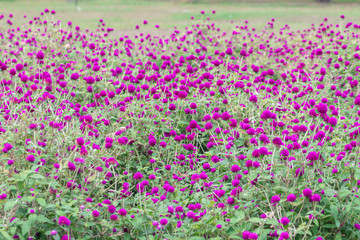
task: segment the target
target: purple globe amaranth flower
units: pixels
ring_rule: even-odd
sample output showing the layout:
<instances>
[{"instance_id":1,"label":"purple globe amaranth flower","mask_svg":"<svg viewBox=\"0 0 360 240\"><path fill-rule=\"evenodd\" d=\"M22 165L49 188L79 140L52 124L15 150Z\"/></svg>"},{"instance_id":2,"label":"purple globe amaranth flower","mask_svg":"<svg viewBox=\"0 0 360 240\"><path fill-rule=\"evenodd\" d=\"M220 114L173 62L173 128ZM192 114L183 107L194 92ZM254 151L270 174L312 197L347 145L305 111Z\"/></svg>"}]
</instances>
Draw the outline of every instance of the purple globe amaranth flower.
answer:
<instances>
[{"instance_id":1,"label":"purple globe amaranth flower","mask_svg":"<svg viewBox=\"0 0 360 240\"><path fill-rule=\"evenodd\" d=\"M142 179L143 177L143 175L139 172L138 172L134 174L133 178L136 180Z\"/></svg>"},{"instance_id":2,"label":"purple globe amaranth flower","mask_svg":"<svg viewBox=\"0 0 360 240\"><path fill-rule=\"evenodd\" d=\"M258 100L256 95L251 95L249 99L250 102L252 102L256 103Z\"/></svg>"},{"instance_id":3,"label":"purple globe amaranth flower","mask_svg":"<svg viewBox=\"0 0 360 240\"><path fill-rule=\"evenodd\" d=\"M168 221L166 218L164 218L160 220L160 224L164 226L167 225Z\"/></svg>"},{"instance_id":4,"label":"purple globe amaranth flower","mask_svg":"<svg viewBox=\"0 0 360 240\"><path fill-rule=\"evenodd\" d=\"M154 146L158 143L157 142L155 138L150 138L149 140L149 144L150 146Z\"/></svg>"},{"instance_id":5,"label":"purple globe amaranth flower","mask_svg":"<svg viewBox=\"0 0 360 240\"><path fill-rule=\"evenodd\" d=\"M242 233L242 237L244 240L248 240L251 233L250 231L245 231Z\"/></svg>"},{"instance_id":6,"label":"purple globe amaranth flower","mask_svg":"<svg viewBox=\"0 0 360 240\"><path fill-rule=\"evenodd\" d=\"M124 216L128 215L127 214L127 210L123 208L122 208L118 211L119 215Z\"/></svg>"},{"instance_id":7,"label":"purple globe amaranth flower","mask_svg":"<svg viewBox=\"0 0 360 240\"><path fill-rule=\"evenodd\" d=\"M61 239L62 240L70 240L71 239L70 236L66 235L63 235Z\"/></svg>"},{"instance_id":8,"label":"purple globe amaranth flower","mask_svg":"<svg viewBox=\"0 0 360 240\"><path fill-rule=\"evenodd\" d=\"M303 195L306 197L308 197L308 198L312 196L312 190L309 188L305 188L303 191Z\"/></svg>"},{"instance_id":9,"label":"purple globe amaranth flower","mask_svg":"<svg viewBox=\"0 0 360 240\"><path fill-rule=\"evenodd\" d=\"M281 224L283 225L287 225L291 222L290 221L287 217L282 217L280 221Z\"/></svg>"},{"instance_id":10,"label":"purple globe amaranth flower","mask_svg":"<svg viewBox=\"0 0 360 240\"><path fill-rule=\"evenodd\" d=\"M360 230L360 224L359 223L355 223L354 226L356 229Z\"/></svg>"},{"instance_id":11,"label":"purple globe amaranth flower","mask_svg":"<svg viewBox=\"0 0 360 240\"><path fill-rule=\"evenodd\" d=\"M258 238L258 234L256 233L250 233L248 239L255 240L259 239Z\"/></svg>"},{"instance_id":12,"label":"purple globe amaranth flower","mask_svg":"<svg viewBox=\"0 0 360 240\"><path fill-rule=\"evenodd\" d=\"M294 194L289 194L287 197L287 201L290 202L294 202L296 199L296 195Z\"/></svg>"},{"instance_id":13,"label":"purple globe amaranth flower","mask_svg":"<svg viewBox=\"0 0 360 240\"><path fill-rule=\"evenodd\" d=\"M315 194L311 196L311 200L314 202L320 202L321 200L321 196L319 194Z\"/></svg>"},{"instance_id":14,"label":"purple globe amaranth flower","mask_svg":"<svg viewBox=\"0 0 360 240\"><path fill-rule=\"evenodd\" d=\"M283 143L280 137L275 137L272 142L273 142L274 145L283 145Z\"/></svg>"},{"instance_id":15,"label":"purple globe amaranth flower","mask_svg":"<svg viewBox=\"0 0 360 240\"><path fill-rule=\"evenodd\" d=\"M273 197L272 195L271 202L272 203L276 203L280 201L281 199L278 195L274 195Z\"/></svg>"},{"instance_id":16,"label":"purple globe amaranth flower","mask_svg":"<svg viewBox=\"0 0 360 240\"><path fill-rule=\"evenodd\" d=\"M237 172L241 170L241 168L237 165L232 165L231 168L232 173L233 172Z\"/></svg>"},{"instance_id":17,"label":"purple globe amaranth flower","mask_svg":"<svg viewBox=\"0 0 360 240\"><path fill-rule=\"evenodd\" d=\"M321 104L317 105L317 110L320 112L318 113L325 114L326 114L328 110L327 104L319 103Z\"/></svg>"},{"instance_id":18,"label":"purple globe amaranth flower","mask_svg":"<svg viewBox=\"0 0 360 240\"><path fill-rule=\"evenodd\" d=\"M35 160L35 156L33 155L28 155L26 158L26 160L30 162L34 162Z\"/></svg>"},{"instance_id":19,"label":"purple globe amaranth flower","mask_svg":"<svg viewBox=\"0 0 360 240\"><path fill-rule=\"evenodd\" d=\"M69 226L71 223L71 222L68 218L64 216L60 216L58 219L58 224L61 226L65 225Z\"/></svg>"},{"instance_id":20,"label":"purple globe amaranth flower","mask_svg":"<svg viewBox=\"0 0 360 240\"><path fill-rule=\"evenodd\" d=\"M290 238L290 237L289 233L285 232L282 232L280 235L280 236L279 240L285 240Z\"/></svg>"},{"instance_id":21,"label":"purple globe amaranth flower","mask_svg":"<svg viewBox=\"0 0 360 240\"><path fill-rule=\"evenodd\" d=\"M318 153L313 151L314 152L309 152L309 153L306 158L307 159L311 161L315 161L319 159L319 154Z\"/></svg>"},{"instance_id":22,"label":"purple globe amaranth flower","mask_svg":"<svg viewBox=\"0 0 360 240\"><path fill-rule=\"evenodd\" d=\"M37 52L36 57L36 58L40 60L44 59L45 56L43 52L41 50Z\"/></svg>"},{"instance_id":23,"label":"purple globe amaranth flower","mask_svg":"<svg viewBox=\"0 0 360 240\"><path fill-rule=\"evenodd\" d=\"M92 211L92 216L96 218L99 217L100 214L99 211L95 210Z\"/></svg>"}]
</instances>

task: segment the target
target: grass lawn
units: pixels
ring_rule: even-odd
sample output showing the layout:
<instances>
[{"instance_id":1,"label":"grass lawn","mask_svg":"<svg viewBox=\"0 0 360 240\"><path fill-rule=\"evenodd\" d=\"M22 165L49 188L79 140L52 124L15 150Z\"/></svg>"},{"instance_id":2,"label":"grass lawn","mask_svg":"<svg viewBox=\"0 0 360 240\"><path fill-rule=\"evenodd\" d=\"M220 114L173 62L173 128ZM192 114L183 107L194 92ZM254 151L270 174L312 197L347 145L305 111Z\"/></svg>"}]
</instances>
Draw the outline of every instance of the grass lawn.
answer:
<instances>
[{"instance_id":1,"label":"grass lawn","mask_svg":"<svg viewBox=\"0 0 360 240\"><path fill-rule=\"evenodd\" d=\"M231 1L223 2L219 0L182 0L178 1L172 0L162 1L150 0L146 1L142 0L78 0L78 8L76 8L74 3L70 3L65 0L0 0L0 14L6 14L13 13L15 17L13 20L15 26L24 22L23 16L27 15L27 21L36 16L46 8L57 10L57 19L67 21L71 20L74 25L78 25L83 28L88 28L95 29L100 18L104 19L108 27L114 28L119 35L136 33L135 26L140 24L142 32L156 33L154 29L154 25L159 24L161 29L155 30L164 33L171 31L174 26L182 27L188 26L190 21L197 23L189 19L193 16L197 19L201 18L200 11L204 10L206 12L205 17L210 17L217 23L220 28L225 26L229 29L229 21L233 20L235 24L243 24L245 20L248 20L251 27L261 28L265 26L268 21L275 17L275 28L279 28L287 24L296 29L309 26L314 22L321 22L325 17L329 18L329 22L338 23L342 14L346 16L346 21L352 21L355 23L360 23L360 17L358 9L360 9L360 1L356 0L334 0L329 4L316 3L312 0L306 0L300 1L290 0L272 1L274 0ZM145 19L149 21L148 26L143 27L141 22ZM211 14L212 9L217 11L215 15Z\"/></svg>"}]
</instances>

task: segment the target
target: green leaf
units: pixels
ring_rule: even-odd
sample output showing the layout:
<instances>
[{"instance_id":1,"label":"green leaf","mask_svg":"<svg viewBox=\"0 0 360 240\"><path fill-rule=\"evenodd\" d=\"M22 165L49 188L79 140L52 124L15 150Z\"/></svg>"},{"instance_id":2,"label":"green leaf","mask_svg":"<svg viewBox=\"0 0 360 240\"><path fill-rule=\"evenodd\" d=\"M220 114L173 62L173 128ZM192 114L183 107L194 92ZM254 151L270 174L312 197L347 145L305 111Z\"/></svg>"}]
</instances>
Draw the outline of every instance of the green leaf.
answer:
<instances>
[{"instance_id":1,"label":"green leaf","mask_svg":"<svg viewBox=\"0 0 360 240\"><path fill-rule=\"evenodd\" d=\"M36 179L45 179L45 177L39 174L33 174L29 177Z\"/></svg>"},{"instance_id":2,"label":"green leaf","mask_svg":"<svg viewBox=\"0 0 360 240\"><path fill-rule=\"evenodd\" d=\"M338 228L340 227L340 221L337 219L335 219L335 223Z\"/></svg>"},{"instance_id":3,"label":"green leaf","mask_svg":"<svg viewBox=\"0 0 360 240\"><path fill-rule=\"evenodd\" d=\"M47 207L43 210L49 211L54 210L56 209L56 205L54 204L49 204L45 206Z\"/></svg>"},{"instance_id":4,"label":"green leaf","mask_svg":"<svg viewBox=\"0 0 360 240\"><path fill-rule=\"evenodd\" d=\"M350 193L351 195L351 191L342 189L341 191L340 189L340 197L343 198L349 195Z\"/></svg>"},{"instance_id":5,"label":"green leaf","mask_svg":"<svg viewBox=\"0 0 360 240\"><path fill-rule=\"evenodd\" d=\"M46 218L44 215L40 215L37 217L37 221L42 223L47 222L51 223L50 219Z\"/></svg>"},{"instance_id":6,"label":"green leaf","mask_svg":"<svg viewBox=\"0 0 360 240\"><path fill-rule=\"evenodd\" d=\"M338 208L336 206L332 205L331 204L330 209L332 214L335 220L336 218L337 220L338 212Z\"/></svg>"},{"instance_id":7,"label":"green leaf","mask_svg":"<svg viewBox=\"0 0 360 240\"><path fill-rule=\"evenodd\" d=\"M4 238L4 239L11 240L12 240L12 239L8 233L4 230L1 230L0 233Z\"/></svg>"},{"instance_id":8,"label":"green leaf","mask_svg":"<svg viewBox=\"0 0 360 240\"><path fill-rule=\"evenodd\" d=\"M245 218L245 214L244 211L238 211L240 212L236 212L237 221L240 221L244 219Z\"/></svg>"},{"instance_id":9,"label":"green leaf","mask_svg":"<svg viewBox=\"0 0 360 240\"><path fill-rule=\"evenodd\" d=\"M236 235L230 235L229 238L232 239L244 239L240 236Z\"/></svg>"},{"instance_id":10,"label":"green leaf","mask_svg":"<svg viewBox=\"0 0 360 240\"><path fill-rule=\"evenodd\" d=\"M333 191L329 189L325 189L324 192L328 197L333 197L334 195Z\"/></svg>"},{"instance_id":11,"label":"green leaf","mask_svg":"<svg viewBox=\"0 0 360 240\"><path fill-rule=\"evenodd\" d=\"M341 232L340 232L336 235L335 240L341 240L342 239L341 234Z\"/></svg>"},{"instance_id":12,"label":"green leaf","mask_svg":"<svg viewBox=\"0 0 360 240\"><path fill-rule=\"evenodd\" d=\"M22 226L22 233L23 235L27 234L31 227L31 221L27 220L29 221L25 221Z\"/></svg>"},{"instance_id":13,"label":"green leaf","mask_svg":"<svg viewBox=\"0 0 360 240\"><path fill-rule=\"evenodd\" d=\"M37 219L37 215L35 214L31 214L29 217L28 221L32 222L31 223L31 224L35 223Z\"/></svg>"},{"instance_id":14,"label":"green leaf","mask_svg":"<svg viewBox=\"0 0 360 240\"><path fill-rule=\"evenodd\" d=\"M4 209L4 211L7 211L11 209L15 206L16 202L16 200L11 200L13 201L9 201L5 204Z\"/></svg>"},{"instance_id":15,"label":"green leaf","mask_svg":"<svg viewBox=\"0 0 360 240\"><path fill-rule=\"evenodd\" d=\"M190 240L203 240L204 238L205 237L194 236L189 239Z\"/></svg>"},{"instance_id":16,"label":"green leaf","mask_svg":"<svg viewBox=\"0 0 360 240\"><path fill-rule=\"evenodd\" d=\"M321 227L325 228L335 228L335 225L333 224L326 224Z\"/></svg>"},{"instance_id":17,"label":"green leaf","mask_svg":"<svg viewBox=\"0 0 360 240\"><path fill-rule=\"evenodd\" d=\"M247 221L254 223L258 223L262 221L262 219L260 218L251 218Z\"/></svg>"},{"instance_id":18,"label":"green leaf","mask_svg":"<svg viewBox=\"0 0 360 240\"><path fill-rule=\"evenodd\" d=\"M45 207L46 205L46 200L43 198L39 198L35 200L42 206Z\"/></svg>"},{"instance_id":19,"label":"green leaf","mask_svg":"<svg viewBox=\"0 0 360 240\"><path fill-rule=\"evenodd\" d=\"M276 225L275 226L279 225L278 221L277 221L274 219L267 219L266 222L266 224Z\"/></svg>"}]
</instances>

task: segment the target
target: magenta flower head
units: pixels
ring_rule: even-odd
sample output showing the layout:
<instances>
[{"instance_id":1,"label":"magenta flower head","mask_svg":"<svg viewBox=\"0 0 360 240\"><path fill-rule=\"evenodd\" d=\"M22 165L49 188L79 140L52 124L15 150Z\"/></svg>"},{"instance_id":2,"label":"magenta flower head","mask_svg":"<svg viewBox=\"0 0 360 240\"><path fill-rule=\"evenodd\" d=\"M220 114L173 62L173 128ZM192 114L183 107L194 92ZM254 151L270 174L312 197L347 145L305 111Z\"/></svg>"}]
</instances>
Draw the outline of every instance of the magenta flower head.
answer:
<instances>
[{"instance_id":1,"label":"magenta flower head","mask_svg":"<svg viewBox=\"0 0 360 240\"><path fill-rule=\"evenodd\" d=\"M136 180L142 179L143 177L142 173L138 172L136 173L135 173L133 178Z\"/></svg>"},{"instance_id":2,"label":"magenta flower head","mask_svg":"<svg viewBox=\"0 0 360 240\"><path fill-rule=\"evenodd\" d=\"M44 59L45 56L43 52L40 50L38 53L37 51L36 58L40 60Z\"/></svg>"},{"instance_id":3,"label":"magenta flower head","mask_svg":"<svg viewBox=\"0 0 360 240\"><path fill-rule=\"evenodd\" d=\"M287 201L290 202L294 202L296 199L296 195L294 194L289 194L287 197Z\"/></svg>"},{"instance_id":4,"label":"magenta flower head","mask_svg":"<svg viewBox=\"0 0 360 240\"><path fill-rule=\"evenodd\" d=\"M70 236L66 235L63 235L61 239L62 240L70 240L71 239Z\"/></svg>"},{"instance_id":5,"label":"magenta flower head","mask_svg":"<svg viewBox=\"0 0 360 240\"><path fill-rule=\"evenodd\" d=\"M30 162L34 162L35 160L35 156L33 155L28 155L26 158L26 160Z\"/></svg>"},{"instance_id":6,"label":"magenta flower head","mask_svg":"<svg viewBox=\"0 0 360 240\"><path fill-rule=\"evenodd\" d=\"M242 234L242 238L245 240L249 239L249 235L252 233L248 231L244 231Z\"/></svg>"},{"instance_id":7,"label":"magenta flower head","mask_svg":"<svg viewBox=\"0 0 360 240\"><path fill-rule=\"evenodd\" d=\"M314 196L313 194L311 198L312 200L312 201L316 202L320 202L321 200L321 196L318 194L314 194Z\"/></svg>"},{"instance_id":8,"label":"magenta flower head","mask_svg":"<svg viewBox=\"0 0 360 240\"><path fill-rule=\"evenodd\" d=\"M126 216L127 214L127 210L123 208L122 208L117 212L122 216Z\"/></svg>"},{"instance_id":9,"label":"magenta flower head","mask_svg":"<svg viewBox=\"0 0 360 240\"><path fill-rule=\"evenodd\" d=\"M237 172L241 170L241 168L237 165L232 165L231 168L232 173L233 172Z\"/></svg>"},{"instance_id":10,"label":"magenta flower head","mask_svg":"<svg viewBox=\"0 0 360 240\"><path fill-rule=\"evenodd\" d=\"M360 95L356 97L354 101L354 104L360 106Z\"/></svg>"},{"instance_id":11,"label":"magenta flower head","mask_svg":"<svg viewBox=\"0 0 360 240\"><path fill-rule=\"evenodd\" d=\"M318 153L313 151L314 152L309 152L309 153L306 158L311 161L315 161L319 159Z\"/></svg>"},{"instance_id":12,"label":"magenta flower head","mask_svg":"<svg viewBox=\"0 0 360 240\"><path fill-rule=\"evenodd\" d=\"M187 92L183 91L180 91L178 94L178 98L183 99L187 97L188 96Z\"/></svg>"},{"instance_id":13,"label":"magenta flower head","mask_svg":"<svg viewBox=\"0 0 360 240\"><path fill-rule=\"evenodd\" d=\"M256 103L258 100L256 95L251 95L249 99L250 102L252 102Z\"/></svg>"},{"instance_id":14,"label":"magenta flower head","mask_svg":"<svg viewBox=\"0 0 360 240\"><path fill-rule=\"evenodd\" d=\"M154 146L158 143L157 142L155 138L150 138L149 140L149 144L150 146Z\"/></svg>"},{"instance_id":15,"label":"magenta flower head","mask_svg":"<svg viewBox=\"0 0 360 240\"><path fill-rule=\"evenodd\" d=\"M280 235L280 236L279 240L285 239L289 239L290 238L289 233L286 232L282 232Z\"/></svg>"},{"instance_id":16,"label":"magenta flower head","mask_svg":"<svg viewBox=\"0 0 360 240\"><path fill-rule=\"evenodd\" d=\"M287 225L291 222L290 221L287 217L283 217L283 219L282 217L280 221L282 225Z\"/></svg>"},{"instance_id":17,"label":"magenta flower head","mask_svg":"<svg viewBox=\"0 0 360 240\"><path fill-rule=\"evenodd\" d=\"M258 234L256 233L250 233L249 235L249 239L253 240L257 240L258 238Z\"/></svg>"},{"instance_id":18,"label":"magenta flower head","mask_svg":"<svg viewBox=\"0 0 360 240\"><path fill-rule=\"evenodd\" d=\"M354 226L357 230L360 230L360 224L359 223L355 223Z\"/></svg>"},{"instance_id":19,"label":"magenta flower head","mask_svg":"<svg viewBox=\"0 0 360 240\"><path fill-rule=\"evenodd\" d=\"M71 222L68 218L64 216L60 216L58 219L58 224L61 226L65 225L69 226L71 223Z\"/></svg>"},{"instance_id":20,"label":"magenta flower head","mask_svg":"<svg viewBox=\"0 0 360 240\"><path fill-rule=\"evenodd\" d=\"M281 199L278 195L274 195L271 199L271 203L276 203L280 201Z\"/></svg>"},{"instance_id":21,"label":"magenta flower head","mask_svg":"<svg viewBox=\"0 0 360 240\"><path fill-rule=\"evenodd\" d=\"M76 141L77 145L81 145L80 146L84 145L85 142L83 138L81 137L79 138L77 138Z\"/></svg>"},{"instance_id":22,"label":"magenta flower head","mask_svg":"<svg viewBox=\"0 0 360 240\"><path fill-rule=\"evenodd\" d=\"M95 210L92 211L92 216L96 218L97 216L98 218L100 214L99 211Z\"/></svg>"},{"instance_id":23,"label":"magenta flower head","mask_svg":"<svg viewBox=\"0 0 360 240\"><path fill-rule=\"evenodd\" d=\"M164 219L161 219L160 222L161 225L167 225L168 221L165 217Z\"/></svg>"},{"instance_id":24,"label":"magenta flower head","mask_svg":"<svg viewBox=\"0 0 360 240\"><path fill-rule=\"evenodd\" d=\"M303 195L306 197L308 197L308 198L312 196L312 190L309 188L305 188L303 191Z\"/></svg>"}]
</instances>

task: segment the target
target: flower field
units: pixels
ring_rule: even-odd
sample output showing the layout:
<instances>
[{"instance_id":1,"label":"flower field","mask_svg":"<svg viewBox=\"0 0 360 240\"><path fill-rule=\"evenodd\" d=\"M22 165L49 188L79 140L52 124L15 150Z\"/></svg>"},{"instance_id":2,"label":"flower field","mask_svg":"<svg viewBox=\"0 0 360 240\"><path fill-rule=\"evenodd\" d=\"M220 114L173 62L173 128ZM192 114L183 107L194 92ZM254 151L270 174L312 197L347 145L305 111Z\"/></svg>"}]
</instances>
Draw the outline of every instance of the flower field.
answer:
<instances>
[{"instance_id":1,"label":"flower field","mask_svg":"<svg viewBox=\"0 0 360 240\"><path fill-rule=\"evenodd\" d=\"M193 19L193 24L184 29L175 28L171 34L163 36L142 33L142 28L162 28L146 19L138 25L135 36L120 36L101 19L96 29L91 30L58 21L54 10L45 9L38 17L28 19L28 24L14 28L12 15L0 15L0 223L0 239L80 239L137 239L141 240L260 239L360 239L360 201L359 197L360 175L360 88L359 84L360 62L360 25L346 21L346 16L339 16L337 24L330 24L327 19L296 32L286 25L278 31L273 30L277 20L272 19L264 29L254 29L247 20L235 24L232 31L223 32L210 18L217 12L201 12L201 19Z\"/></svg>"}]
</instances>

